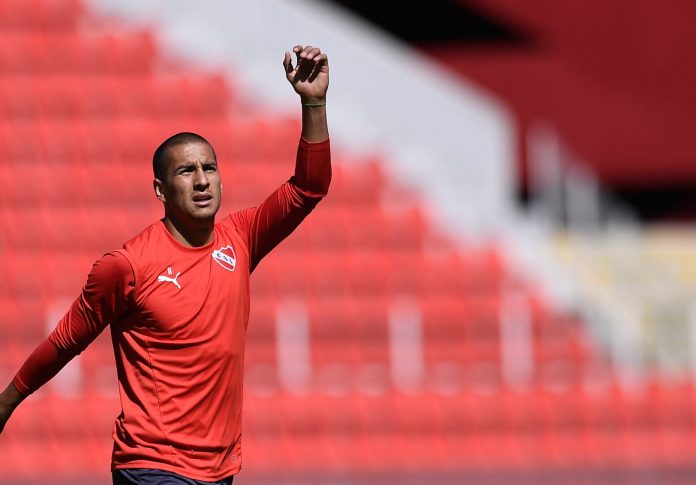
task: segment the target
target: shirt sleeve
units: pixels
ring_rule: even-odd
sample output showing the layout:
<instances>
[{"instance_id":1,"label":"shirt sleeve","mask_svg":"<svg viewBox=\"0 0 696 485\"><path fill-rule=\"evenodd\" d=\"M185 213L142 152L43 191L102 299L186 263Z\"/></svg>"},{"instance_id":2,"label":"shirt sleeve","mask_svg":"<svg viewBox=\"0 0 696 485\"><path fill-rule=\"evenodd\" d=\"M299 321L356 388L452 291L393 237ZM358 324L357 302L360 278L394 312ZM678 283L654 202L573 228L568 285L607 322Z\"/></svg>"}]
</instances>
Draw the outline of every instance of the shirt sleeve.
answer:
<instances>
[{"instance_id":1,"label":"shirt sleeve","mask_svg":"<svg viewBox=\"0 0 696 485\"><path fill-rule=\"evenodd\" d=\"M235 213L231 216L237 224L246 230L250 257L250 271L253 271L263 257L267 254L294 230L328 192L332 173L331 168L330 145L329 140L312 144L301 137L298 148L294 175L258 206Z\"/></svg>"},{"instance_id":2,"label":"shirt sleeve","mask_svg":"<svg viewBox=\"0 0 696 485\"><path fill-rule=\"evenodd\" d=\"M118 251L114 251L103 256L94 264L88 276L87 281L80 294L49 336L31 354L13 379L13 384L22 395L27 396L35 391L53 377L73 358L84 350L103 330L106 326L114 322L126 312L135 288L135 278L133 269L125 256Z\"/></svg>"}]
</instances>

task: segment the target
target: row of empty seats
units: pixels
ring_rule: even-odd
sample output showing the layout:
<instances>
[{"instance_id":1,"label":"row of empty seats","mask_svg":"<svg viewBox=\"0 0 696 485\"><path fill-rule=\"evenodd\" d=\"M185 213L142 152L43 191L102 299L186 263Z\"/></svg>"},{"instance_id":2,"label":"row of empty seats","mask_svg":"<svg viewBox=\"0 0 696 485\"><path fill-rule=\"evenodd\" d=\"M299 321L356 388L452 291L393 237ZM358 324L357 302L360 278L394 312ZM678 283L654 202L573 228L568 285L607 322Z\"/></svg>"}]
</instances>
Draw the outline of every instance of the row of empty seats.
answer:
<instances>
[{"instance_id":1,"label":"row of empty seats","mask_svg":"<svg viewBox=\"0 0 696 485\"><path fill-rule=\"evenodd\" d=\"M84 6L81 0L4 0L0 5L0 29L5 37L9 32L24 31L47 33L75 31L84 11Z\"/></svg>"},{"instance_id":2,"label":"row of empty seats","mask_svg":"<svg viewBox=\"0 0 696 485\"><path fill-rule=\"evenodd\" d=\"M545 393L447 396L428 394L416 396L296 396L278 395L266 397L250 395L245 401L245 449L250 467L256 470L281 468L289 471L347 469L357 463L368 470L388 470L396 466L415 470L490 467L569 466L653 466L657 464L680 465L696 458L690 442L696 437L696 414L689 404L693 398L693 389L656 386L640 398L615 392L607 397L573 392L559 395ZM50 401L27 404L27 412L16 417L15 428L21 431L22 440L11 437L5 441L0 467L27 478L39 473L74 473L75 469L90 472L107 463L109 446L104 441L117 410L114 402L95 395L86 395L78 401L54 397ZM50 452L31 467L27 451ZM43 414L44 420L29 420L30 412ZM73 413L78 402L84 406L85 413Z\"/></svg>"},{"instance_id":3,"label":"row of empty seats","mask_svg":"<svg viewBox=\"0 0 696 485\"><path fill-rule=\"evenodd\" d=\"M166 77L144 74L133 76L78 75L0 75L0 109L3 114L14 119L55 118L98 118L129 117L220 118L224 117L229 109L229 92L221 76L202 76L198 78Z\"/></svg>"},{"instance_id":4,"label":"row of empty seats","mask_svg":"<svg viewBox=\"0 0 696 485\"><path fill-rule=\"evenodd\" d=\"M122 75L126 73L138 74L151 72L156 54L152 37L147 32L124 32L117 34L96 34L92 35L70 31L50 32L21 30L6 32L2 32L2 20L0 23L0 74L23 74L44 75L48 73L65 74L65 73L90 74L118 73Z\"/></svg>"}]
</instances>

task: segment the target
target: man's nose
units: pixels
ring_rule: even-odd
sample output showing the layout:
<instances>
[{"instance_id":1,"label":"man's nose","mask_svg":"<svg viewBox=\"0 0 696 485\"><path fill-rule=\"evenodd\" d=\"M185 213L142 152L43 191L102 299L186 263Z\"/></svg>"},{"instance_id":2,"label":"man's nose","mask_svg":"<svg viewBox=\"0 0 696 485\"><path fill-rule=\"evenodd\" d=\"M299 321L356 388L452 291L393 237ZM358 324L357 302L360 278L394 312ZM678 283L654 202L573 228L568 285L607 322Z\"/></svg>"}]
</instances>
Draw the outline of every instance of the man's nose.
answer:
<instances>
[{"instance_id":1,"label":"man's nose","mask_svg":"<svg viewBox=\"0 0 696 485\"><path fill-rule=\"evenodd\" d=\"M198 167L195 172L194 179L194 188L199 189L206 189L209 185L209 181L207 175L205 171L202 167Z\"/></svg>"}]
</instances>

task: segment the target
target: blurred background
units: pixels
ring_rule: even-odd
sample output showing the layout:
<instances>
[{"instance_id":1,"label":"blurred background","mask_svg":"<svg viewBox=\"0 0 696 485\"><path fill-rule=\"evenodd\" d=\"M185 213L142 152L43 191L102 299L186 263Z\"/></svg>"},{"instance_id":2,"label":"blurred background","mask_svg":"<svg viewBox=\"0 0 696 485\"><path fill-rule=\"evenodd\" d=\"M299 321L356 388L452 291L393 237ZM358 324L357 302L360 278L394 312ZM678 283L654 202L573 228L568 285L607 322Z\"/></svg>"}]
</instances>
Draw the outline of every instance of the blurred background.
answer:
<instances>
[{"instance_id":1,"label":"blurred background","mask_svg":"<svg viewBox=\"0 0 696 485\"><path fill-rule=\"evenodd\" d=\"M262 262L252 278L252 304L245 365L244 464L238 483L687 483L696 478L696 309L692 297L696 280L696 138L688 130L695 126L696 4L687 0L528 0L433 0L429 2L281 0L236 1L150 0L3 0L0 4L0 384L4 387L78 294L93 261L162 216L151 189L151 155L160 142L177 131L195 131L209 139L217 151L226 192L221 214L256 204L291 175L300 128L299 104L282 71L283 53L297 43L317 45L330 55L331 73L328 107L335 175L329 196L294 234ZM110 483L111 428L119 407L109 330L58 376L19 407L0 438L0 483Z\"/></svg>"}]
</instances>

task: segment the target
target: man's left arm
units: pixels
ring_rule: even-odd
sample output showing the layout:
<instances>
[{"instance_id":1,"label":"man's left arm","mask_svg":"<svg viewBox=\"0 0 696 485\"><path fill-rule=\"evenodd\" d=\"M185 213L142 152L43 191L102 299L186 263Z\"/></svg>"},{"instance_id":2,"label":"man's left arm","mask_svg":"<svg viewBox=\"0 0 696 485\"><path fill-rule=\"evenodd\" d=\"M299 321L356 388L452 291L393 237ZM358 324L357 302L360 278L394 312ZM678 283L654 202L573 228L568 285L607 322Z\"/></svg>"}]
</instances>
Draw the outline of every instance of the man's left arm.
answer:
<instances>
[{"instance_id":1,"label":"man's left arm","mask_svg":"<svg viewBox=\"0 0 696 485\"><path fill-rule=\"evenodd\" d=\"M265 200L260 206L234 214L231 216L247 228L250 254L250 269L253 270L262 258L293 231L327 193L331 179L331 167L330 146L326 113L326 96L329 78L328 57L317 48L310 46L294 46L293 51L298 62L293 66L290 52L286 52L283 64L287 78L300 98L302 109L302 132L298 147L294 175Z\"/></svg>"}]
</instances>

